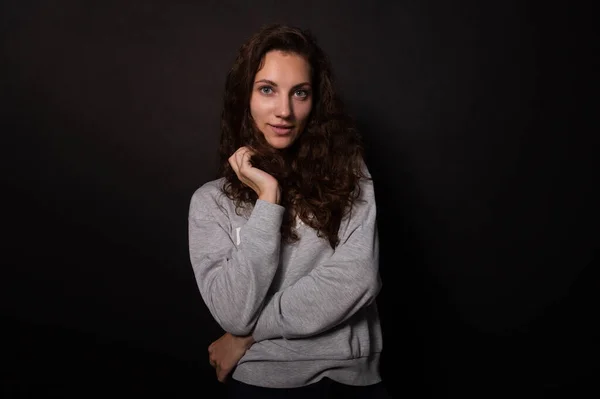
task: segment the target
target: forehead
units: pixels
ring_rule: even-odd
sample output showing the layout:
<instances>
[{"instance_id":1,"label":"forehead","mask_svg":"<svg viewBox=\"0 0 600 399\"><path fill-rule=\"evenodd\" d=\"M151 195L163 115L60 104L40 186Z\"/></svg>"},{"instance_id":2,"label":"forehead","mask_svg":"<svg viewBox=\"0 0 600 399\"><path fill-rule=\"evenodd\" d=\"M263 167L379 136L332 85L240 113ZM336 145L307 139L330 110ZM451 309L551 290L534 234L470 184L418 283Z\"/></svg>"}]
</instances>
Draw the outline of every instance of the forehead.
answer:
<instances>
[{"instance_id":1,"label":"forehead","mask_svg":"<svg viewBox=\"0 0 600 399\"><path fill-rule=\"evenodd\" d=\"M256 80L267 79L279 84L283 84L287 83L294 84L305 82L310 82L310 65L304 56L291 52L285 52L277 50L273 50L265 54L260 67L256 74Z\"/></svg>"}]
</instances>

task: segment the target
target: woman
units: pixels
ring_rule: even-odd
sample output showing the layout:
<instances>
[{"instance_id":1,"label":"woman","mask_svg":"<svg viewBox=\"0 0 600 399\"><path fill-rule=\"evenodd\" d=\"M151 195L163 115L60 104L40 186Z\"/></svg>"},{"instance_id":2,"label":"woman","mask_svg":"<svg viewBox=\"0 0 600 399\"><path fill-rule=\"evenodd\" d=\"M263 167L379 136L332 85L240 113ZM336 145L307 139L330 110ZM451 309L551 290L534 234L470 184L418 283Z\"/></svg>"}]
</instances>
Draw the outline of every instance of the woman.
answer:
<instances>
[{"instance_id":1,"label":"woman","mask_svg":"<svg viewBox=\"0 0 600 399\"><path fill-rule=\"evenodd\" d=\"M221 160L220 177L201 186L192 196L189 213L189 240L190 258L201 295L212 315L227 333L209 346L209 357L219 380L227 383L230 397L331 397L335 391L345 397L374 397L385 395L379 371L382 337L375 299L381 287L378 268L378 245L375 200L372 181L364 161L360 138L333 87L332 71L326 56L308 32L284 25L270 25L262 28L243 45L227 78L221 125L220 154Z\"/></svg>"}]
</instances>

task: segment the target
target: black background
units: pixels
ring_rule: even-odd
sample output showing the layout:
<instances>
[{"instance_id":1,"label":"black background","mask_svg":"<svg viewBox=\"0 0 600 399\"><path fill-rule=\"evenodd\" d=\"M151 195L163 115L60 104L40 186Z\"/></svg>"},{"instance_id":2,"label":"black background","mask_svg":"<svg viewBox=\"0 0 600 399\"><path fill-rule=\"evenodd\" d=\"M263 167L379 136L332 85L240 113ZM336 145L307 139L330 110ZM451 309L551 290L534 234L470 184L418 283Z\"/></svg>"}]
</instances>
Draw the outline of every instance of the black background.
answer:
<instances>
[{"instance_id":1,"label":"black background","mask_svg":"<svg viewBox=\"0 0 600 399\"><path fill-rule=\"evenodd\" d=\"M378 199L383 289L379 298L385 343L382 364L384 380L393 397L434 398L473 394L479 397L580 397L582 392L597 393L598 324L597 215L595 140L592 64L588 61L592 14L572 6L520 2L432 1L370 2L315 1L191 2L157 1L11 1L2 2L2 136L4 257L1 280L2 350L2 392L5 397L96 397L119 394L180 398L208 396L209 388L222 389L208 363L206 347L222 333L203 304L195 284L187 250L187 211L192 191L215 176L220 108L225 77L239 45L264 22L284 22L310 29L333 61L339 89L361 126Z\"/></svg>"}]
</instances>

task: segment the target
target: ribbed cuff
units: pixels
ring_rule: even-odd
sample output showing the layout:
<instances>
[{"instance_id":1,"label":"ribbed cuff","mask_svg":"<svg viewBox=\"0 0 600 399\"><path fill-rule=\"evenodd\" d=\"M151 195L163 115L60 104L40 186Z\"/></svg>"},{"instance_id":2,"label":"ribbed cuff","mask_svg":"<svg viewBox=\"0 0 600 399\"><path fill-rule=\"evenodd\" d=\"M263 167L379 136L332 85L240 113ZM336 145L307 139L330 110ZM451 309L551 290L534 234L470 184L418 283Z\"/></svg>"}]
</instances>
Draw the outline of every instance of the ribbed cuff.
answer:
<instances>
[{"instance_id":1,"label":"ribbed cuff","mask_svg":"<svg viewBox=\"0 0 600 399\"><path fill-rule=\"evenodd\" d=\"M251 214L246 225L247 226L268 232L276 230L278 233L282 222L285 209L283 206L258 199L256 202Z\"/></svg>"}]
</instances>

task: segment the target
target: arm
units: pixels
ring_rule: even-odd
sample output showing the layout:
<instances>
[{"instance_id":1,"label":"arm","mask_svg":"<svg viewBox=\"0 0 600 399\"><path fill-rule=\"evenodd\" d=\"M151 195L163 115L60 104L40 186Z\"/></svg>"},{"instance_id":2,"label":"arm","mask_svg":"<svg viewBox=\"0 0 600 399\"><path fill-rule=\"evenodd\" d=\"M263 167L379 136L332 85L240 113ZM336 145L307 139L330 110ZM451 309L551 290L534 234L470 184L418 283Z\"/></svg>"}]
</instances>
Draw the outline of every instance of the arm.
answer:
<instances>
[{"instance_id":1,"label":"arm","mask_svg":"<svg viewBox=\"0 0 600 399\"><path fill-rule=\"evenodd\" d=\"M367 202L357 202L335 253L326 263L319 265L309 274L301 278L294 284L276 293L268 299L259 317L252 335L255 341L281 337L288 339L300 338L318 334L334 327L346 320L375 299L381 287L378 269L378 239L376 221L376 206L372 182L368 181L361 186L362 193L360 199Z\"/></svg>"},{"instance_id":2,"label":"arm","mask_svg":"<svg viewBox=\"0 0 600 399\"><path fill-rule=\"evenodd\" d=\"M240 246L235 246L227 232L230 225L229 219L225 213L217 210L219 206L209 188L197 190L192 199L188 217L190 258L201 295L212 315L225 331L241 336L250 334L258 316L268 289L278 267L281 237L280 230L284 209L279 203L280 192L277 180L267 173L250 165L250 158L253 153L249 147L241 147L227 160L241 182L255 191L258 197L249 220L240 231Z\"/></svg>"},{"instance_id":3,"label":"arm","mask_svg":"<svg viewBox=\"0 0 600 399\"><path fill-rule=\"evenodd\" d=\"M201 295L212 315L224 330L235 335L249 335L255 324L269 287L278 267L280 247L280 227L284 210L282 206L258 199L247 223L240 229L240 245L236 246L227 232L228 220L225 214L219 211L211 212L209 204L215 201L210 195L205 195L201 189L194 196L190 204L189 221L189 243L190 259Z\"/></svg>"},{"instance_id":4,"label":"arm","mask_svg":"<svg viewBox=\"0 0 600 399\"><path fill-rule=\"evenodd\" d=\"M236 337L226 333L209 346L210 360L216 370L218 380L223 382L247 350L256 341L267 339L284 337L289 339L310 336L330 329L349 318L359 310L373 301L378 293L381 286L378 273L378 246L377 229L375 223L375 203L371 188L366 187L366 203L361 204L362 208L355 210L355 217L350 219L346 233L332 258L326 264L317 266L309 275L302 278L293 285L276 293L268 299L260 315L252 336Z\"/></svg>"}]
</instances>

